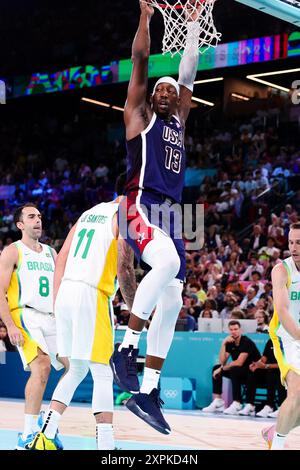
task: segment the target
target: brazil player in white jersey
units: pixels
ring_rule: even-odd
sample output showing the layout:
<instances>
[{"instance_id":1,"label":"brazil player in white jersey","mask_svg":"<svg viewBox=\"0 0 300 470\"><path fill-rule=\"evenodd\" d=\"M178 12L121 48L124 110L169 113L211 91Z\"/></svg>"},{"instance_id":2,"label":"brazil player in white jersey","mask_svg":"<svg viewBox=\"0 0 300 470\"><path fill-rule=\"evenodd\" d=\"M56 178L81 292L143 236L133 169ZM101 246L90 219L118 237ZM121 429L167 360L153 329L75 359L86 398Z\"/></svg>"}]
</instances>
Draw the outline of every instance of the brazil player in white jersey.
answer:
<instances>
[{"instance_id":1,"label":"brazil player in white jersey","mask_svg":"<svg viewBox=\"0 0 300 470\"><path fill-rule=\"evenodd\" d=\"M55 274L55 312L57 323L57 339L59 356L67 357L70 361L69 369L54 391L48 414L45 419L45 424L30 446L34 450L57 450L54 438L61 416L70 403L76 389L90 370L93 378L92 410L96 421L96 431L97 449L102 450L111 450L115 448L113 430L113 377L109 362L113 351L114 335L114 323L112 303L112 297L115 293L117 271L121 290L125 300L131 307L135 291L135 275L133 265L133 251L123 242L118 249L118 233L117 212L119 204L118 199L112 202L99 204L83 213L69 234L57 258Z\"/></svg>"},{"instance_id":2,"label":"brazil player in white jersey","mask_svg":"<svg viewBox=\"0 0 300 470\"><path fill-rule=\"evenodd\" d=\"M63 367L62 363L57 360L56 333L55 319L53 313L53 283L56 253L51 247L39 242L42 232L42 215L34 204L28 203L16 210L14 217L15 224L22 234L22 238L4 249L0 257L0 315L6 326L11 343L17 346L25 369L31 372L25 388L25 424L23 433L19 437L17 449L23 450L32 439L32 435L39 430L37 422L45 389L52 364L57 370Z\"/></svg>"},{"instance_id":3,"label":"brazil player in white jersey","mask_svg":"<svg viewBox=\"0 0 300 470\"><path fill-rule=\"evenodd\" d=\"M290 225L288 244L291 256L275 266L272 271L272 276L274 307L274 313L270 325L269 333L274 346L274 352L280 370L282 383L287 387L287 398L282 404L280 408L276 425L263 430L263 437L268 442L269 448L276 450L283 449L288 434L291 430L300 425L300 312L300 222Z\"/></svg>"}]
</instances>

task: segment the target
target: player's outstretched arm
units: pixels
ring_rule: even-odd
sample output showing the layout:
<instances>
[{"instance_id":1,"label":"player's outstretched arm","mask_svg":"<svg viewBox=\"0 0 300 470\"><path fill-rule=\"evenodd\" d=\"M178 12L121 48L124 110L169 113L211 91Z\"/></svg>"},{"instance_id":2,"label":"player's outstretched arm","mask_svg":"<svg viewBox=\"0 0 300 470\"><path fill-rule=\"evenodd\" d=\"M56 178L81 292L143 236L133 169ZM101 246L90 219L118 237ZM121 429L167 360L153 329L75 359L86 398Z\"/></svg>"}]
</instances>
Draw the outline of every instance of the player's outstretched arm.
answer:
<instances>
[{"instance_id":1,"label":"player's outstretched arm","mask_svg":"<svg viewBox=\"0 0 300 470\"><path fill-rule=\"evenodd\" d=\"M6 296L13 272L15 268L18 264L18 251L15 245L11 243L11 245L4 249L0 257L0 274L1 272L0 281L0 317L6 326L11 344L15 346L22 346L24 343L24 339L21 331L15 324L12 318L9 308Z\"/></svg>"},{"instance_id":2,"label":"player's outstretched arm","mask_svg":"<svg viewBox=\"0 0 300 470\"><path fill-rule=\"evenodd\" d=\"M126 138L129 140L137 135L144 129L144 122L142 118L145 112L148 82L148 61L150 53L150 35L149 26L154 10L149 4L144 1L140 1L140 6L141 10L140 17L139 26L132 45L132 59L133 65L131 77L128 88L127 99L125 106L124 118L126 129Z\"/></svg>"},{"instance_id":3,"label":"player's outstretched arm","mask_svg":"<svg viewBox=\"0 0 300 470\"><path fill-rule=\"evenodd\" d=\"M283 264L281 263L273 267L272 274L273 293L274 307L276 310L279 320L285 330L296 340L300 340L300 329L289 312L289 299L287 285L288 277L287 272Z\"/></svg>"},{"instance_id":4,"label":"player's outstretched arm","mask_svg":"<svg viewBox=\"0 0 300 470\"><path fill-rule=\"evenodd\" d=\"M191 101L194 83L198 67L199 57L198 41L200 33L200 24L198 20L202 9L202 4L197 0L190 0L187 4L185 14L188 19L186 43L183 55L180 64L178 82L180 86L180 97L179 116L182 124L184 124L189 114L191 106Z\"/></svg>"}]
</instances>

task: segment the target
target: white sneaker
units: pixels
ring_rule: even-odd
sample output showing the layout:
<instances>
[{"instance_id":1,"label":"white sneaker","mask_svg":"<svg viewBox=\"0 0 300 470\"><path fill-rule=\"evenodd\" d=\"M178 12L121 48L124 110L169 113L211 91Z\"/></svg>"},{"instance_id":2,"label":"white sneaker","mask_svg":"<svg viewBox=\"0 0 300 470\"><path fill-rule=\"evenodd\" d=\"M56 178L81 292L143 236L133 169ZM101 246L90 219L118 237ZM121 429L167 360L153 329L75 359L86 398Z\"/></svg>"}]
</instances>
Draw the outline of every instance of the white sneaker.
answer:
<instances>
[{"instance_id":1,"label":"white sneaker","mask_svg":"<svg viewBox=\"0 0 300 470\"><path fill-rule=\"evenodd\" d=\"M233 415L238 415L240 410L242 409L242 405L238 402L237 401L233 401L230 406L223 411L224 414Z\"/></svg>"},{"instance_id":2,"label":"white sneaker","mask_svg":"<svg viewBox=\"0 0 300 470\"><path fill-rule=\"evenodd\" d=\"M255 406L249 403L245 405L243 409L238 412L239 415L246 416L254 416L255 414Z\"/></svg>"},{"instance_id":3,"label":"white sneaker","mask_svg":"<svg viewBox=\"0 0 300 470\"><path fill-rule=\"evenodd\" d=\"M224 400L219 398L215 398L212 403L208 406L203 408L202 411L205 412L223 412L225 408L225 404Z\"/></svg>"},{"instance_id":4,"label":"white sneaker","mask_svg":"<svg viewBox=\"0 0 300 470\"><path fill-rule=\"evenodd\" d=\"M270 413L269 413L267 417L270 418L276 418L278 417L279 409L278 409L274 411Z\"/></svg>"},{"instance_id":5,"label":"white sneaker","mask_svg":"<svg viewBox=\"0 0 300 470\"><path fill-rule=\"evenodd\" d=\"M269 414L273 412L273 408L269 407L271 406L265 405L263 409L260 412L256 413L257 418L258 417L267 418Z\"/></svg>"}]
</instances>

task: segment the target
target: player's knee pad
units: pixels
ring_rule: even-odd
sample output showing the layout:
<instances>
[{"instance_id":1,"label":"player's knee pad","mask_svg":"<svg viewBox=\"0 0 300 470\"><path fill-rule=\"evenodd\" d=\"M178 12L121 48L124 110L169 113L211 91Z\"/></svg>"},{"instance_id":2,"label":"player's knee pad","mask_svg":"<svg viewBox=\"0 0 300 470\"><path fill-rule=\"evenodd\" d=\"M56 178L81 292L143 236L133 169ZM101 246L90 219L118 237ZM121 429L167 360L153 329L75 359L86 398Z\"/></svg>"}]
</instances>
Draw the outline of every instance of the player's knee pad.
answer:
<instances>
[{"instance_id":1,"label":"player's knee pad","mask_svg":"<svg viewBox=\"0 0 300 470\"><path fill-rule=\"evenodd\" d=\"M83 380L86 376L89 370L89 366L88 361L78 360L71 359L69 369L66 373L62 378L55 389L54 394L53 392L52 400L58 401L65 404L67 406L69 406L75 391L79 385Z\"/></svg>"},{"instance_id":2,"label":"player's knee pad","mask_svg":"<svg viewBox=\"0 0 300 470\"><path fill-rule=\"evenodd\" d=\"M148 330L147 341L147 355L163 358L167 356L170 347L174 336L175 327L179 312L182 306L182 284L178 279L177 282L173 282L165 289L158 302L156 310Z\"/></svg>"},{"instance_id":3,"label":"player's knee pad","mask_svg":"<svg viewBox=\"0 0 300 470\"><path fill-rule=\"evenodd\" d=\"M89 365L93 379L94 384L93 385L92 410L94 414L105 412L113 412L113 377L111 369L109 365L102 364L93 362L90 362Z\"/></svg>"}]
</instances>

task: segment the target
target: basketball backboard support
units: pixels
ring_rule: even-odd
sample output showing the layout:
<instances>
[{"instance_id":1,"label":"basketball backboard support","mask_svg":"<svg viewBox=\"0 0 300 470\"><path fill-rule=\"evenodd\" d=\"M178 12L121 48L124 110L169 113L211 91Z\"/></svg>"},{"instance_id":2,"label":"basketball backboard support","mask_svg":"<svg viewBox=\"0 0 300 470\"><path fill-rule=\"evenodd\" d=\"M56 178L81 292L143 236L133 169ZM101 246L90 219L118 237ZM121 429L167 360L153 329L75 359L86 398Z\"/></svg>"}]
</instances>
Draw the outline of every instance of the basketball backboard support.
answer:
<instances>
[{"instance_id":1,"label":"basketball backboard support","mask_svg":"<svg viewBox=\"0 0 300 470\"><path fill-rule=\"evenodd\" d=\"M236 0L238 2L266 13L291 23L299 27L300 27L300 0Z\"/></svg>"}]
</instances>

